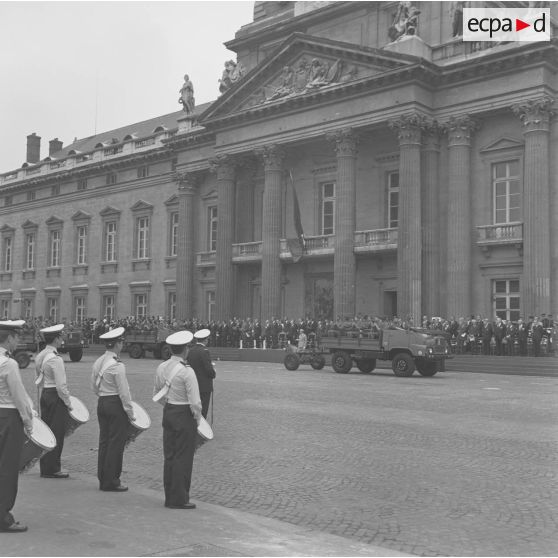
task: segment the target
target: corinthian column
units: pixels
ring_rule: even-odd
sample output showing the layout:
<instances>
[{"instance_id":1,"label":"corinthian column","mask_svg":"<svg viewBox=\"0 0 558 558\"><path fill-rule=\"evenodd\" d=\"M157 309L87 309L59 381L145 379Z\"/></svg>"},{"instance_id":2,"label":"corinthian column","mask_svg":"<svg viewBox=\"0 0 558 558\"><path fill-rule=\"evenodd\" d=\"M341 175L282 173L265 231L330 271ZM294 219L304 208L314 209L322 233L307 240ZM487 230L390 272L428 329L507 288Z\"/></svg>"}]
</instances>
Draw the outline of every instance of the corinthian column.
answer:
<instances>
[{"instance_id":1,"label":"corinthian column","mask_svg":"<svg viewBox=\"0 0 558 558\"><path fill-rule=\"evenodd\" d=\"M200 176L192 173L177 173L175 177L178 187L179 215L176 272L176 295L177 315L178 319L188 319L193 316L195 257L194 232L194 205L196 193L196 186Z\"/></svg>"},{"instance_id":2,"label":"corinthian column","mask_svg":"<svg viewBox=\"0 0 558 558\"><path fill-rule=\"evenodd\" d=\"M337 158L337 181L336 186L334 271L334 316L343 318L355 316L356 292L356 262L354 252L354 237L356 218L356 165L358 136L350 129L343 129L327 135L327 139L333 143Z\"/></svg>"},{"instance_id":3,"label":"corinthian column","mask_svg":"<svg viewBox=\"0 0 558 558\"><path fill-rule=\"evenodd\" d=\"M263 156L264 166L264 181L262 231L262 261L261 284L261 318L262 322L273 317L279 317L281 312L281 279L280 240L282 220L282 199L283 163L285 155L283 148L278 145L269 145L258 151L259 155Z\"/></svg>"},{"instance_id":4,"label":"corinthian column","mask_svg":"<svg viewBox=\"0 0 558 558\"><path fill-rule=\"evenodd\" d=\"M234 239L235 192L235 166L230 156L220 155L210 161L210 168L217 176L218 205L217 210L216 264L215 271L216 282L215 305L215 316L217 320L228 320L232 318L232 304L234 289L234 270L232 260L232 246Z\"/></svg>"},{"instance_id":5,"label":"corinthian column","mask_svg":"<svg viewBox=\"0 0 558 558\"><path fill-rule=\"evenodd\" d=\"M422 275L421 198L421 129L424 124L424 117L416 114L403 115L400 119L390 122L390 126L397 130L400 147L399 189L398 238L397 260L398 276L398 290L397 297L398 315L407 320L411 318L415 325L419 325L421 320Z\"/></svg>"},{"instance_id":6,"label":"corinthian column","mask_svg":"<svg viewBox=\"0 0 558 558\"><path fill-rule=\"evenodd\" d=\"M464 316L471 313L471 191L470 160L471 138L473 132L477 125L468 115L458 117L452 117L447 124L448 140L448 194L447 267L447 310L448 316Z\"/></svg>"},{"instance_id":7,"label":"corinthian column","mask_svg":"<svg viewBox=\"0 0 558 558\"><path fill-rule=\"evenodd\" d=\"M551 202L549 173L550 163L549 139L550 121L553 113L550 109L554 99L545 96L518 104L512 107L516 115L520 116L525 139L523 216L524 220L523 235L523 266L522 299L524 312L539 316L543 312L551 311L551 284L550 209ZM556 298L556 284L552 286ZM558 300L555 298L553 302L557 304ZM556 283L556 278L552 279Z\"/></svg>"},{"instance_id":8,"label":"corinthian column","mask_svg":"<svg viewBox=\"0 0 558 558\"><path fill-rule=\"evenodd\" d=\"M435 120L427 124L423 131L422 174L421 214L422 228L422 313L428 316L440 315L440 231L439 180L440 128Z\"/></svg>"}]
</instances>

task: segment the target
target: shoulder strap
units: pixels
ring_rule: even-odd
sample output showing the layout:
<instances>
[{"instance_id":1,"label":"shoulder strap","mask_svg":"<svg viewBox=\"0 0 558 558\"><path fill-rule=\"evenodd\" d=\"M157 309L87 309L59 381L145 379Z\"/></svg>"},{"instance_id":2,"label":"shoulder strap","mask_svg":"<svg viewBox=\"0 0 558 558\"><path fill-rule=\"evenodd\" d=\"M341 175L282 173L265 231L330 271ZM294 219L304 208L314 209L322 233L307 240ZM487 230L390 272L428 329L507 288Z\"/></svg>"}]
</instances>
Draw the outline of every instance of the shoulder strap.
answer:
<instances>
[{"instance_id":1,"label":"shoulder strap","mask_svg":"<svg viewBox=\"0 0 558 558\"><path fill-rule=\"evenodd\" d=\"M38 386L42 385L44 381L44 365L54 357L58 356L56 352L50 351L44 356L42 361L39 366L39 371L38 369L39 374L35 380L35 384Z\"/></svg>"},{"instance_id":2,"label":"shoulder strap","mask_svg":"<svg viewBox=\"0 0 558 558\"><path fill-rule=\"evenodd\" d=\"M170 388L171 383L173 379L184 364L182 362L178 362L171 370L170 374L166 378L164 373L163 377L165 381L165 385L153 396L152 401L156 402L166 396Z\"/></svg>"},{"instance_id":3,"label":"shoulder strap","mask_svg":"<svg viewBox=\"0 0 558 558\"><path fill-rule=\"evenodd\" d=\"M112 356L111 357L106 359L103 363L100 370L96 380L96 384L97 388L99 387L104 374L112 365L116 362Z\"/></svg>"}]
</instances>

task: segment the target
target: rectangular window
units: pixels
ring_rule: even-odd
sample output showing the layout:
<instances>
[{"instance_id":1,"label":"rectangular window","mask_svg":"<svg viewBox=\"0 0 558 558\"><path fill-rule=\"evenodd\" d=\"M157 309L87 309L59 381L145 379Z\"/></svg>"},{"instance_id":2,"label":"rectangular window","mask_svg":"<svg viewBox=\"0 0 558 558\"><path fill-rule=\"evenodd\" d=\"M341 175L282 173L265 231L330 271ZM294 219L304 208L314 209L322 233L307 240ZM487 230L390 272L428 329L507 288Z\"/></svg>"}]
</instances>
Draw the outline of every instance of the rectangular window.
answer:
<instances>
[{"instance_id":1,"label":"rectangular window","mask_svg":"<svg viewBox=\"0 0 558 558\"><path fill-rule=\"evenodd\" d=\"M512 280L493 280L493 309L494 315L499 317L504 320L518 321L520 314L520 283L518 279Z\"/></svg>"},{"instance_id":2,"label":"rectangular window","mask_svg":"<svg viewBox=\"0 0 558 558\"><path fill-rule=\"evenodd\" d=\"M2 299L0 305L0 315L3 320L9 319L10 313L10 300L6 299Z\"/></svg>"},{"instance_id":3,"label":"rectangular window","mask_svg":"<svg viewBox=\"0 0 558 558\"><path fill-rule=\"evenodd\" d=\"M26 233L25 248L25 269L29 270L34 269L35 263L35 233Z\"/></svg>"},{"instance_id":4,"label":"rectangular window","mask_svg":"<svg viewBox=\"0 0 558 558\"><path fill-rule=\"evenodd\" d=\"M60 185L58 184L54 185L53 185L51 189L51 196L58 196L60 193Z\"/></svg>"},{"instance_id":5,"label":"rectangular window","mask_svg":"<svg viewBox=\"0 0 558 558\"><path fill-rule=\"evenodd\" d=\"M388 228L398 228L398 216L399 194L399 172L397 171L387 173L387 213L388 217L387 222Z\"/></svg>"},{"instance_id":6,"label":"rectangular window","mask_svg":"<svg viewBox=\"0 0 558 558\"><path fill-rule=\"evenodd\" d=\"M215 253L217 246L217 206L212 206L208 208L208 250Z\"/></svg>"},{"instance_id":7,"label":"rectangular window","mask_svg":"<svg viewBox=\"0 0 558 558\"><path fill-rule=\"evenodd\" d=\"M35 200L36 194L36 192L34 191L28 191L27 194L27 201L31 201Z\"/></svg>"},{"instance_id":8,"label":"rectangular window","mask_svg":"<svg viewBox=\"0 0 558 558\"><path fill-rule=\"evenodd\" d=\"M143 318L147 317L147 294L136 294L134 297L135 310L135 314L136 318Z\"/></svg>"},{"instance_id":9,"label":"rectangular window","mask_svg":"<svg viewBox=\"0 0 558 558\"><path fill-rule=\"evenodd\" d=\"M60 267L60 254L61 234L60 230L54 230L50 232L50 250L49 267Z\"/></svg>"},{"instance_id":10,"label":"rectangular window","mask_svg":"<svg viewBox=\"0 0 558 558\"><path fill-rule=\"evenodd\" d=\"M103 298L102 314L106 319L111 320L115 318L115 295L104 295Z\"/></svg>"},{"instance_id":11,"label":"rectangular window","mask_svg":"<svg viewBox=\"0 0 558 558\"><path fill-rule=\"evenodd\" d=\"M23 318L26 319L31 318L33 315L33 300L28 298L24 298L22 301L23 314Z\"/></svg>"},{"instance_id":12,"label":"rectangular window","mask_svg":"<svg viewBox=\"0 0 558 558\"><path fill-rule=\"evenodd\" d=\"M496 163L492 165L493 202L493 224L500 224L516 222L521 219L521 199L519 169L519 161L511 161Z\"/></svg>"},{"instance_id":13,"label":"rectangular window","mask_svg":"<svg viewBox=\"0 0 558 558\"><path fill-rule=\"evenodd\" d=\"M58 321L58 297L48 297L47 300L47 314L50 320L51 320L55 323L59 322Z\"/></svg>"},{"instance_id":14,"label":"rectangular window","mask_svg":"<svg viewBox=\"0 0 558 558\"><path fill-rule=\"evenodd\" d=\"M84 296L75 296L74 299L74 318L78 323L83 321L86 316L86 300Z\"/></svg>"},{"instance_id":15,"label":"rectangular window","mask_svg":"<svg viewBox=\"0 0 558 558\"><path fill-rule=\"evenodd\" d=\"M336 200L335 196L336 184L332 182L330 183L324 183L320 185L320 235L330 235L335 234L335 206Z\"/></svg>"},{"instance_id":16,"label":"rectangular window","mask_svg":"<svg viewBox=\"0 0 558 558\"><path fill-rule=\"evenodd\" d=\"M78 191L82 191L87 189L87 179L79 179L77 183L77 189Z\"/></svg>"},{"instance_id":17,"label":"rectangular window","mask_svg":"<svg viewBox=\"0 0 558 558\"><path fill-rule=\"evenodd\" d=\"M113 221L114 222L107 222L105 226L105 262L115 262L117 259L117 223Z\"/></svg>"},{"instance_id":18,"label":"rectangular window","mask_svg":"<svg viewBox=\"0 0 558 558\"><path fill-rule=\"evenodd\" d=\"M87 262L87 226L83 225L84 226L78 226L76 231L77 237L77 243L76 241L77 248L76 261L78 265L85 265Z\"/></svg>"},{"instance_id":19,"label":"rectangular window","mask_svg":"<svg viewBox=\"0 0 558 558\"><path fill-rule=\"evenodd\" d=\"M136 237L137 241L136 248L136 259L145 259L149 258L149 217L139 217L136 221Z\"/></svg>"},{"instance_id":20,"label":"rectangular window","mask_svg":"<svg viewBox=\"0 0 558 558\"><path fill-rule=\"evenodd\" d=\"M109 173L106 177L106 185L114 185L117 181L117 177L116 173Z\"/></svg>"},{"instance_id":21,"label":"rectangular window","mask_svg":"<svg viewBox=\"0 0 558 558\"><path fill-rule=\"evenodd\" d=\"M176 292L169 292L168 295L167 309L167 313L168 317L172 320L176 319Z\"/></svg>"},{"instance_id":22,"label":"rectangular window","mask_svg":"<svg viewBox=\"0 0 558 558\"><path fill-rule=\"evenodd\" d=\"M215 291L207 291L206 294L206 302L207 320L210 321L213 319L214 312L215 306Z\"/></svg>"},{"instance_id":23,"label":"rectangular window","mask_svg":"<svg viewBox=\"0 0 558 558\"><path fill-rule=\"evenodd\" d=\"M4 271L8 272L12 270L12 237L6 237L4 240Z\"/></svg>"},{"instance_id":24,"label":"rectangular window","mask_svg":"<svg viewBox=\"0 0 558 558\"><path fill-rule=\"evenodd\" d=\"M137 170L137 178L142 179L140 178L145 178L149 176L149 167L145 166L143 167L139 167Z\"/></svg>"},{"instance_id":25,"label":"rectangular window","mask_svg":"<svg viewBox=\"0 0 558 558\"><path fill-rule=\"evenodd\" d=\"M170 237L169 256L177 256L178 234L178 219L179 215L177 211L170 214Z\"/></svg>"},{"instance_id":26,"label":"rectangular window","mask_svg":"<svg viewBox=\"0 0 558 558\"><path fill-rule=\"evenodd\" d=\"M13 198L10 194L9 196L5 196L4 201L4 206L11 206L13 202Z\"/></svg>"}]
</instances>

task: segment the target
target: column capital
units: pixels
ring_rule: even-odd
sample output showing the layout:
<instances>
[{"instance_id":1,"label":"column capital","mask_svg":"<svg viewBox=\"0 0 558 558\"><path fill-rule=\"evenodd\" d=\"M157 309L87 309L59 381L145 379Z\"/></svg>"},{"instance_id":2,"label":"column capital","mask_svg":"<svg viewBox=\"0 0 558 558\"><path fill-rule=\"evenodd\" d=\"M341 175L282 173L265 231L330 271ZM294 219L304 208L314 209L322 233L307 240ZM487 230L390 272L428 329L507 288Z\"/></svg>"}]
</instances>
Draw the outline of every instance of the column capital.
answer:
<instances>
[{"instance_id":1,"label":"column capital","mask_svg":"<svg viewBox=\"0 0 558 558\"><path fill-rule=\"evenodd\" d=\"M550 121L555 112L551 109L554 102L553 98L547 95L536 98L532 98L520 103L515 104L511 107L513 112L519 117L522 122L523 133L526 134L530 132L541 131L548 132L550 128Z\"/></svg>"},{"instance_id":2,"label":"column capital","mask_svg":"<svg viewBox=\"0 0 558 558\"><path fill-rule=\"evenodd\" d=\"M203 172L197 171L195 172L175 172L173 177L178 186L179 193L191 194L195 193L196 188L201 181Z\"/></svg>"},{"instance_id":3,"label":"column capital","mask_svg":"<svg viewBox=\"0 0 558 558\"><path fill-rule=\"evenodd\" d=\"M480 127L479 122L468 115L461 115L459 116L452 116L443 126L448 135L448 147L463 146L470 147L473 132Z\"/></svg>"},{"instance_id":4,"label":"column capital","mask_svg":"<svg viewBox=\"0 0 558 558\"><path fill-rule=\"evenodd\" d=\"M236 161L233 156L226 154L220 154L208 160L209 164L210 172L217 174L217 180L234 180L235 174Z\"/></svg>"},{"instance_id":5,"label":"column capital","mask_svg":"<svg viewBox=\"0 0 558 558\"><path fill-rule=\"evenodd\" d=\"M426 127L428 120L425 116L419 113L409 113L401 116L388 122L388 126L392 129L396 131L401 146L408 145L420 145L421 141L422 131Z\"/></svg>"},{"instance_id":6,"label":"column capital","mask_svg":"<svg viewBox=\"0 0 558 558\"><path fill-rule=\"evenodd\" d=\"M326 140L333 144L337 157L356 157L358 151L357 147L358 145L359 137L352 128L346 128L338 130L326 134Z\"/></svg>"},{"instance_id":7,"label":"column capital","mask_svg":"<svg viewBox=\"0 0 558 558\"><path fill-rule=\"evenodd\" d=\"M255 151L256 156L263 157L264 165L266 171L283 171L283 164L286 154L284 147L278 144L270 144L257 149Z\"/></svg>"},{"instance_id":8,"label":"column capital","mask_svg":"<svg viewBox=\"0 0 558 558\"><path fill-rule=\"evenodd\" d=\"M424 127L423 128L423 133L422 137L423 143L423 149L427 151L440 151L440 137L444 132L444 128L437 120L433 119L427 119Z\"/></svg>"}]
</instances>

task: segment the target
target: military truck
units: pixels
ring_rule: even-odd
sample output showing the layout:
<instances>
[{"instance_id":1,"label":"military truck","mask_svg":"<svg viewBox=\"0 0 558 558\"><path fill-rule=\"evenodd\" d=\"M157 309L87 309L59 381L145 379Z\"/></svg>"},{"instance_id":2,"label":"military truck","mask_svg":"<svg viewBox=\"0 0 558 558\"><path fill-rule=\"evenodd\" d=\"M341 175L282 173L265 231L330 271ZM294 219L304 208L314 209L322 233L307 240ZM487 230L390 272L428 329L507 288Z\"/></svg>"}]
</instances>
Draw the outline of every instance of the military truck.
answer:
<instances>
[{"instance_id":1,"label":"military truck","mask_svg":"<svg viewBox=\"0 0 558 558\"><path fill-rule=\"evenodd\" d=\"M166 360L170 357L172 353L169 345L165 343L166 338L174 332L165 328L160 328L146 331L132 329L126 331L125 338L125 346L124 351L128 352L131 358L137 359L145 357L146 351L152 352L155 358Z\"/></svg>"},{"instance_id":2,"label":"military truck","mask_svg":"<svg viewBox=\"0 0 558 558\"><path fill-rule=\"evenodd\" d=\"M88 341L81 328L71 328L64 331L64 344L56 350L59 353L69 353L70 359L73 362L79 362L83 356L83 350L88 347Z\"/></svg>"},{"instance_id":3,"label":"military truck","mask_svg":"<svg viewBox=\"0 0 558 558\"><path fill-rule=\"evenodd\" d=\"M38 341L35 335L35 330L21 332L19 338L19 342L14 352L14 357L18 364L20 369L27 368L30 362L32 354L36 353L38 350Z\"/></svg>"},{"instance_id":4,"label":"military truck","mask_svg":"<svg viewBox=\"0 0 558 558\"><path fill-rule=\"evenodd\" d=\"M405 329L393 326L379 331L360 331L330 330L321 339L322 350L331 353L332 366L336 373L347 374L351 369L354 362L361 372L369 373L375 369L377 360L391 360L393 373L399 377L411 377L416 369L423 376L433 376L440 370L440 363L444 363L445 359L450 358L449 349L445 335L441 332L418 328Z\"/></svg>"}]
</instances>

